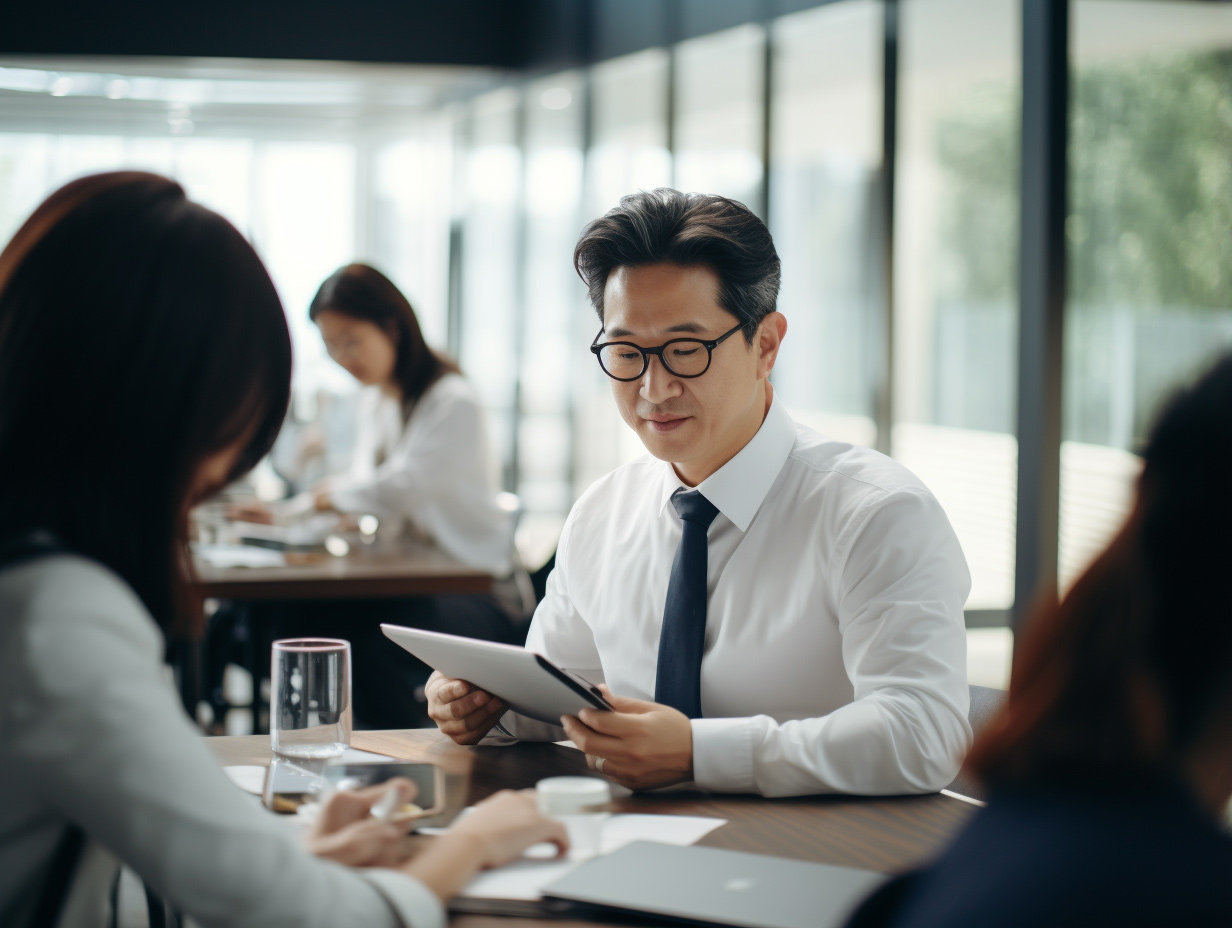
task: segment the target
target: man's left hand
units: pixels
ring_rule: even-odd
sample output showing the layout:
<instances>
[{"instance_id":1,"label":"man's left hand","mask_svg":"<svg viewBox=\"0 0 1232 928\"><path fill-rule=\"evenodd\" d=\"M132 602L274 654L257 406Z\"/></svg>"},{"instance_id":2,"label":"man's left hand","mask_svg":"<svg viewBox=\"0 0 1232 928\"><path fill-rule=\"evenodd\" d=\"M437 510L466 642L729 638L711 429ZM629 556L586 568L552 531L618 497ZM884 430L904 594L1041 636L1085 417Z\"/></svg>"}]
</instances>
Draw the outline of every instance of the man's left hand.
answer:
<instances>
[{"instance_id":1,"label":"man's left hand","mask_svg":"<svg viewBox=\"0 0 1232 928\"><path fill-rule=\"evenodd\" d=\"M586 708L576 716L563 716L562 724L570 738L587 756L588 765L610 779L633 790L647 790L693 780L691 722L685 715L674 708L652 702L616 696L602 683L599 687L613 711Z\"/></svg>"}]
</instances>

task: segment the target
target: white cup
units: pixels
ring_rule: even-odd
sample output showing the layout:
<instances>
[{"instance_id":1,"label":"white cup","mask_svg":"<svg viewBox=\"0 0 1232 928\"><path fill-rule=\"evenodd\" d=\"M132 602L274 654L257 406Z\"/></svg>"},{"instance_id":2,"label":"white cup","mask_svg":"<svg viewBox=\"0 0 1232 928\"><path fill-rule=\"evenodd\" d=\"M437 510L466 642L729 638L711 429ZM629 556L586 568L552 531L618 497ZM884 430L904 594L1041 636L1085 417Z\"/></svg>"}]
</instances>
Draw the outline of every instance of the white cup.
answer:
<instances>
[{"instance_id":1,"label":"white cup","mask_svg":"<svg viewBox=\"0 0 1232 928\"><path fill-rule=\"evenodd\" d=\"M600 853L603 825L610 816L611 793L608 781L592 777L562 777L543 778L536 785L536 798L540 812L559 821L565 826L570 842L570 858L576 860L588 859Z\"/></svg>"}]
</instances>

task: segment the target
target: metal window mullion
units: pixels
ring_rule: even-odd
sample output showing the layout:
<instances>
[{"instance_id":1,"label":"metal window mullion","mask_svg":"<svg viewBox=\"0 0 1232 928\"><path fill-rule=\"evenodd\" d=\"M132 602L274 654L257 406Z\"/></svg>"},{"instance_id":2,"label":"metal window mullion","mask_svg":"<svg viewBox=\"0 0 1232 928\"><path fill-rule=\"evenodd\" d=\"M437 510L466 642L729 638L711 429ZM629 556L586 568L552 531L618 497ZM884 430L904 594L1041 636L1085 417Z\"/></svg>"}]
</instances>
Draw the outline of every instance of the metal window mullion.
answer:
<instances>
[{"instance_id":1,"label":"metal window mullion","mask_svg":"<svg viewBox=\"0 0 1232 928\"><path fill-rule=\"evenodd\" d=\"M1018 413L1018 468L1014 626L1017 632L1036 599L1057 596L1060 507L1060 457L1062 418L1063 332L1066 282L1065 217L1067 202L1067 154L1069 103L1069 0L1022 0L1022 81Z\"/></svg>"},{"instance_id":2,"label":"metal window mullion","mask_svg":"<svg viewBox=\"0 0 1232 928\"><path fill-rule=\"evenodd\" d=\"M895 366L895 214L899 64L899 0L883 0L882 83L882 155L877 212L880 289L879 314L874 327L876 346L873 406L876 449L886 454L891 453L894 416Z\"/></svg>"}]
</instances>

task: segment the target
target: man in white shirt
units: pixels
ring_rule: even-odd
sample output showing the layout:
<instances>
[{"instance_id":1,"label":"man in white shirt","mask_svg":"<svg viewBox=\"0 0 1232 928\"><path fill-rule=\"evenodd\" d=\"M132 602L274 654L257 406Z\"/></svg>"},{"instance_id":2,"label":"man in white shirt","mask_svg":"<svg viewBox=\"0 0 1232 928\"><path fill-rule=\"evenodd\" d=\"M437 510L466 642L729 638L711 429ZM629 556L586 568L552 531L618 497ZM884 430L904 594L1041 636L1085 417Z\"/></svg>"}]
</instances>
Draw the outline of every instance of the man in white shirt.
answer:
<instances>
[{"instance_id":1,"label":"man in white shirt","mask_svg":"<svg viewBox=\"0 0 1232 928\"><path fill-rule=\"evenodd\" d=\"M615 711L585 710L553 727L514 714L497 697L436 673L428 684L429 714L452 739L466 745L499 735L529 740L573 739L599 773L637 790L690 781L705 789L782 796L829 792L883 794L935 791L953 779L970 740L963 606L971 584L962 551L941 507L920 481L893 460L869 450L825 438L794 422L768 380L788 325L776 308L780 264L767 228L745 206L723 198L661 189L632 195L582 233L574 258L604 327L591 347L611 380L617 406L650 453L597 481L575 504L565 524L549 586L528 633L527 647L605 687Z\"/></svg>"}]
</instances>

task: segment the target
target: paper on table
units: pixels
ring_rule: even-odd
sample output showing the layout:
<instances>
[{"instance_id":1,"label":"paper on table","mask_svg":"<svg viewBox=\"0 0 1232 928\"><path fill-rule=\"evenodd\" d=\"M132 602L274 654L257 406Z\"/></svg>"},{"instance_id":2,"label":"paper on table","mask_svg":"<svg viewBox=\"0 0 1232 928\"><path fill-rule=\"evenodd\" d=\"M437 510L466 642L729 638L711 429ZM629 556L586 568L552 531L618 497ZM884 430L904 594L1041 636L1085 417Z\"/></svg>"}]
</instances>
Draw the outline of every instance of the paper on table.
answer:
<instances>
[{"instance_id":1,"label":"paper on table","mask_svg":"<svg viewBox=\"0 0 1232 928\"><path fill-rule=\"evenodd\" d=\"M233 782L242 790L257 795L261 795L263 791L263 786L267 770L264 766L247 765L223 766L224 771Z\"/></svg>"},{"instance_id":2,"label":"paper on table","mask_svg":"<svg viewBox=\"0 0 1232 928\"><path fill-rule=\"evenodd\" d=\"M220 568L241 567L259 568L263 567L282 566L286 564L285 556L279 551L255 546L235 544L207 544L193 543L193 552L209 565Z\"/></svg>"},{"instance_id":3,"label":"paper on table","mask_svg":"<svg viewBox=\"0 0 1232 928\"><path fill-rule=\"evenodd\" d=\"M542 854L555 852L551 845L534 845L523 858L505 867L481 873L470 882L460 895L466 898L537 900L541 898L542 888L578 865L579 861L544 859ZM606 854L638 839L682 846L691 845L714 829L724 824L726 820L706 817L635 814L618 814L610 817L604 824L599 853Z\"/></svg>"}]
</instances>

